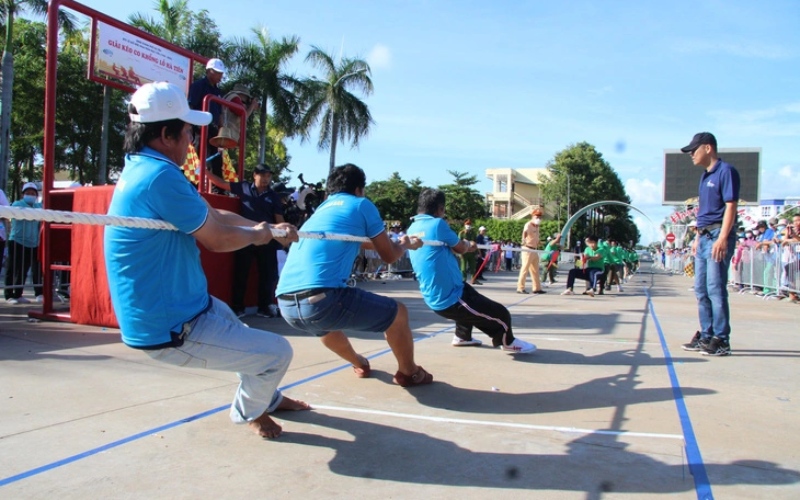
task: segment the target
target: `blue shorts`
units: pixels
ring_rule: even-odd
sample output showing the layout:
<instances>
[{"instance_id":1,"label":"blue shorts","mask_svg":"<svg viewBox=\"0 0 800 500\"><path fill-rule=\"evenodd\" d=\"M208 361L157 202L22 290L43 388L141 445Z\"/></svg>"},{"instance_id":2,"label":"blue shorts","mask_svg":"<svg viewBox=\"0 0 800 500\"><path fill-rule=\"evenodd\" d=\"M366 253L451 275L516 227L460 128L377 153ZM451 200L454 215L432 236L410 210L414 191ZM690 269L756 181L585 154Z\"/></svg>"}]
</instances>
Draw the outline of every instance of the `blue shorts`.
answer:
<instances>
[{"instance_id":1,"label":"blue shorts","mask_svg":"<svg viewBox=\"0 0 800 500\"><path fill-rule=\"evenodd\" d=\"M398 311L398 303L393 299L355 288L325 288L303 293L280 295L278 301L281 315L290 326L317 336L323 336L331 331L348 330L371 332L385 332L394 321Z\"/></svg>"}]
</instances>

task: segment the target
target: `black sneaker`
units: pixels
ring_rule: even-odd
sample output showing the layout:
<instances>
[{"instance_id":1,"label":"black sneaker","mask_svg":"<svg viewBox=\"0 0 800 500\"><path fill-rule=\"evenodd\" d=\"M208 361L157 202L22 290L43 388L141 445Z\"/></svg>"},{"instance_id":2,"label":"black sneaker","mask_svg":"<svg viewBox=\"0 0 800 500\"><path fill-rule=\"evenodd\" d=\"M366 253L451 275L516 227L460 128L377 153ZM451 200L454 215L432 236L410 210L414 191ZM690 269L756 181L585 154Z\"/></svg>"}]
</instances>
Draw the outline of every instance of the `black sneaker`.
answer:
<instances>
[{"instance_id":1,"label":"black sneaker","mask_svg":"<svg viewBox=\"0 0 800 500\"><path fill-rule=\"evenodd\" d=\"M731 354L731 350L730 348L729 341L715 336L711 340L703 351L702 354L705 356L727 356Z\"/></svg>"},{"instance_id":2,"label":"black sneaker","mask_svg":"<svg viewBox=\"0 0 800 500\"><path fill-rule=\"evenodd\" d=\"M688 351L704 351L708 346L708 341L702 339L701 335L699 331L697 331L689 343L682 344L682 349Z\"/></svg>"}]
</instances>

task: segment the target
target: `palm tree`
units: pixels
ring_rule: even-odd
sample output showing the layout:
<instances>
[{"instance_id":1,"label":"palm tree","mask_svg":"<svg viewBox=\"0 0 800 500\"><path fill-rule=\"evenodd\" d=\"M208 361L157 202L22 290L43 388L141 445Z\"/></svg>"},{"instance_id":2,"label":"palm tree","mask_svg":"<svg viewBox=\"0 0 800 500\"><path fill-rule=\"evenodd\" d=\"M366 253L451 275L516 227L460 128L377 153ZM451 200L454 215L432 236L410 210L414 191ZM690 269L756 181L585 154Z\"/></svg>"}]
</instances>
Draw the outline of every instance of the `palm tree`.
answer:
<instances>
[{"instance_id":1,"label":"palm tree","mask_svg":"<svg viewBox=\"0 0 800 500\"><path fill-rule=\"evenodd\" d=\"M14 74L13 67L13 31L14 19L17 14L27 10L37 15L46 15L48 7L48 0L0 0L0 22L5 22L6 33L2 61L2 89L0 93L0 190L5 190L7 181L10 135L13 83ZM59 9L58 22L64 31L70 33L75 29L76 22L74 16Z\"/></svg>"},{"instance_id":2,"label":"palm tree","mask_svg":"<svg viewBox=\"0 0 800 500\"><path fill-rule=\"evenodd\" d=\"M305 79L301 87L302 101L305 111L300 123L300 129L304 134L304 139L308 137L308 131L320 121L318 145L319 150L330 148L330 162L329 171L334 170L337 142L349 140L353 147L357 147L360 139L368 134L370 125L374 123L367 105L348 89L359 90L369 96L373 91L370 66L364 60L342 58L337 65L330 56L319 48L313 46L305 60L324 72L324 81L313 78Z\"/></svg>"},{"instance_id":3,"label":"palm tree","mask_svg":"<svg viewBox=\"0 0 800 500\"><path fill-rule=\"evenodd\" d=\"M129 24L174 44L185 48L190 51L209 57L223 57L224 48L220 43L220 33L215 23L206 10L195 12L189 7L189 0L157 0L155 11L159 14L159 18L140 13L131 14L128 19Z\"/></svg>"},{"instance_id":4,"label":"palm tree","mask_svg":"<svg viewBox=\"0 0 800 500\"><path fill-rule=\"evenodd\" d=\"M161 16L161 21L145 14L140 13L136 13L129 16L128 21L131 25L150 33L176 45L182 45L184 38L191 28L192 20L192 13L188 6L188 0L174 0L171 5L168 0L158 0L155 9Z\"/></svg>"},{"instance_id":5,"label":"palm tree","mask_svg":"<svg viewBox=\"0 0 800 500\"><path fill-rule=\"evenodd\" d=\"M255 96L261 98L259 117L259 141L258 162L263 163L265 158L269 104L271 104L273 112L272 120L288 136L294 135L300 111L297 97L292 90L301 84L295 78L281 72L282 67L297 53L300 41L296 35L289 38L284 37L280 40L271 40L267 27L257 27L250 30L255 36L255 41L235 37L231 49L231 61L230 66L236 80L245 82Z\"/></svg>"}]
</instances>

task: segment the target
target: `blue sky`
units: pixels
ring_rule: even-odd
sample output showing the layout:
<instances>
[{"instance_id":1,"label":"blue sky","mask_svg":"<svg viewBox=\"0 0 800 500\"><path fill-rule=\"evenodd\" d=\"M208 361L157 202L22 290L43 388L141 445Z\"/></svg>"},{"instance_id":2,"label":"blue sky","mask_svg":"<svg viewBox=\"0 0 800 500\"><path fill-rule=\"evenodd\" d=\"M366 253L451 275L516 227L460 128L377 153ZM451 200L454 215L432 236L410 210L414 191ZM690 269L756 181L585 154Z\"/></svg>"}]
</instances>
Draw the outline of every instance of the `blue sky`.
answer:
<instances>
[{"instance_id":1,"label":"blue sky","mask_svg":"<svg viewBox=\"0 0 800 500\"><path fill-rule=\"evenodd\" d=\"M192 10L207 9L225 37L249 35L249 29L264 24L274 37L298 35L302 48L288 70L304 77L315 74L303 61L312 44L345 57L365 57L371 64L375 93L366 100L377 124L358 149L339 146L336 163L353 162L366 169L368 181L385 179L396 170L406 181L419 177L428 186L450 182L449 169L478 176L482 193L491 189L484 169L543 167L558 151L583 140L595 145L621 178L634 204L658 224L673 209L661 206L664 149L682 147L700 130L715 133L720 147L762 147L761 198L800 196L800 4L796 1L569 1L361 0L276 2L188 0ZM291 169L311 181L326 177L329 153L317 151L316 142L290 142ZM86 0L82 3L123 21L134 12L154 14L155 1L131 3L106 0ZM635 213L645 243L658 238L658 232Z\"/></svg>"}]
</instances>

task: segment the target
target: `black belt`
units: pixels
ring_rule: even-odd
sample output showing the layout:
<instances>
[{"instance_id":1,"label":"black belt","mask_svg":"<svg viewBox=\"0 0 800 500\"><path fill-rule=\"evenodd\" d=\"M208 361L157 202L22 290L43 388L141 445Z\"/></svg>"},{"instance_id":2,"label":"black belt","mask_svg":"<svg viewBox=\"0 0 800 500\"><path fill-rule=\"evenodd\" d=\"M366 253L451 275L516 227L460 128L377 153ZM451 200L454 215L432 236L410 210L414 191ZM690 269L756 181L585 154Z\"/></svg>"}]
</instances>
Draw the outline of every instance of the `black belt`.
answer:
<instances>
[{"instance_id":1,"label":"black belt","mask_svg":"<svg viewBox=\"0 0 800 500\"><path fill-rule=\"evenodd\" d=\"M703 228L698 228L698 232L702 235L704 235L708 234L712 231L722 227L722 223L720 222L718 223L710 224L710 225L702 227Z\"/></svg>"},{"instance_id":2,"label":"black belt","mask_svg":"<svg viewBox=\"0 0 800 500\"><path fill-rule=\"evenodd\" d=\"M282 294L276 297L281 300L300 300L304 299L323 293L327 289L310 289L294 293Z\"/></svg>"}]
</instances>

